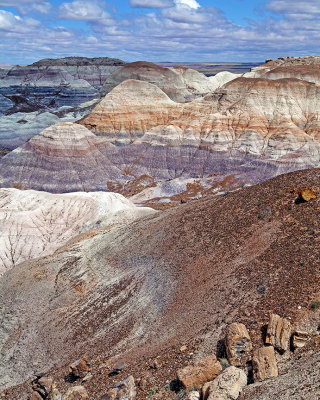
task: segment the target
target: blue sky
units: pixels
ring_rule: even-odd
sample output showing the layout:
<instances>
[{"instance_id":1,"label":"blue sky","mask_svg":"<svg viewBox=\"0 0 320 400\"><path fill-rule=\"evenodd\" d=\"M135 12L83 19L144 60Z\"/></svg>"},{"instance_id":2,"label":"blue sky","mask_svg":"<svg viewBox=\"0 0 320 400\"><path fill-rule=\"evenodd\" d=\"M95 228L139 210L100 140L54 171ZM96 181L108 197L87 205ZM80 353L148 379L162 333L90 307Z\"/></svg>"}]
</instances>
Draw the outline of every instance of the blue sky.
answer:
<instances>
[{"instance_id":1,"label":"blue sky","mask_svg":"<svg viewBox=\"0 0 320 400\"><path fill-rule=\"evenodd\" d=\"M256 61L283 56L318 55L320 39L320 0L240 0L57 0L0 0L0 63L14 63L27 64L42 58L75 55L92 57L97 56L117 57L127 61L141 60L158 61Z\"/></svg>"}]
</instances>

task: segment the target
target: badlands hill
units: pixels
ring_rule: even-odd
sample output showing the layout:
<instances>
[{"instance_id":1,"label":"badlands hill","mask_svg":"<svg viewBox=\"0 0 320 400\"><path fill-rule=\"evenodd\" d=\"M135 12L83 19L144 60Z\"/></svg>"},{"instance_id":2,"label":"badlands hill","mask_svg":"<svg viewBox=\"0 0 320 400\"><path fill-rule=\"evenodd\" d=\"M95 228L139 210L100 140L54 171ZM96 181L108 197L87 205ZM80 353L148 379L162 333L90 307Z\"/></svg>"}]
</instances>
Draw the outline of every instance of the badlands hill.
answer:
<instances>
[{"instance_id":1,"label":"badlands hill","mask_svg":"<svg viewBox=\"0 0 320 400\"><path fill-rule=\"evenodd\" d=\"M3 115L0 115L0 146L6 149L11 150L23 145L30 139L48 127L61 122L77 121L89 113L97 103L98 99L93 98L98 94L95 90L76 90L76 94L74 90L66 89L62 91L49 88L50 93L39 93L32 91L25 94L7 95L11 102Z\"/></svg>"},{"instance_id":2,"label":"badlands hill","mask_svg":"<svg viewBox=\"0 0 320 400\"><path fill-rule=\"evenodd\" d=\"M162 202L179 202L211 192L223 192L245 184L258 182L282 173L298 169L319 166L320 135L319 106L320 87L315 84L295 78L274 80L263 78L247 78L241 77L233 80L208 95L187 103L179 103L172 100L159 87L148 82L130 79L119 84L96 105L89 115L76 124L64 123L46 129L23 146L0 159L0 187L14 187L58 192L100 190L117 191L127 196L140 194L136 201L143 202L152 199Z\"/></svg>"},{"instance_id":3,"label":"badlands hill","mask_svg":"<svg viewBox=\"0 0 320 400\"><path fill-rule=\"evenodd\" d=\"M30 381L36 373L53 376L60 392L64 393L72 384L65 380L67 365L87 353L93 376L91 380L84 383L91 399L99 399L117 381L132 373L136 379L148 376L146 383L138 389L138 399L155 398L176 398L172 391L164 392L163 397L152 397L154 387L163 388L171 380L175 379L176 369L200 357L219 352L226 325L236 321L247 325L255 348L262 344L262 328L268 321L271 312L290 319L294 328L312 333L316 332L319 324L319 311L310 309L311 302L319 298L319 189L320 169L313 169L282 175L264 183L222 196L197 200L166 211L141 218L125 226L118 226L96 234L77 237L52 255L20 264L3 275L0 281L0 349L0 383L6 399L26 399L31 389ZM273 399L294 399L316 399L318 394L318 380L308 379L318 374L319 353L311 341L304 352L291 353L278 359L280 378L248 386L244 398L252 400ZM296 202L300 189L311 186L318 196L309 202ZM119 360L125 363L117 377L108 374ZM13 388L8 387L26 382L23 386ZM187 352L178 349L186 345Z\"/></svg>"},{"instance_id":4,"label":"badlands hill","mask_svg":"<svg viewBox=\"0 0 320 400\"><path fill-rule=\"evenodd\" d=\"M125 64L122 60L105 57L97 58L73 57L68 57L59 59L44 59L27 66L15 66L1 70L0 79L0 87L21 86L36 86L40 87L67 86L77 88L89 88L93 85L102 85L108 76L120 67Z\"/></svg>"},{"instance_id":5,"label":"badlands hill","mask_svg":"<svg viewBox=\"0 0 320 400\"><path fill-rule=\"evenodd\" d=\"M137 61L126 65L120 68L108 77L103 86L100 93L102 97L108 93L118 85L128 79L138 80L148 82L157 86L175 102L188 102L193 100L215 90L224 84L240 75L225 71L219 73L214 76L208 77L196 70L179 66L172 68L166 68L149 62Z\"/></svg>"}]
</instances>

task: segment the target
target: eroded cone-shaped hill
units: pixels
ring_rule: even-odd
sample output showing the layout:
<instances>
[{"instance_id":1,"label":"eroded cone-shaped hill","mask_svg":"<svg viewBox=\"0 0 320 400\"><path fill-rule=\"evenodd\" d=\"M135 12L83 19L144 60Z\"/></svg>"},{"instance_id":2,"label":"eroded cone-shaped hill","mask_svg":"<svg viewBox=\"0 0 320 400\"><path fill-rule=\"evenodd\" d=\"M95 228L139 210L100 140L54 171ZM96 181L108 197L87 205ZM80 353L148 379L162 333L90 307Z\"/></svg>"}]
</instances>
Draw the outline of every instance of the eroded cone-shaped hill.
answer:
<instances>
[{"instance_id":1,"label":"eroded cone-shaped hill","mask_svg":"<svg viewBox=\"0 0 320 400\"><path fill-rule=\"evenodd\" d=\"M164 353L169 364L164 364L166 379L175 374L176 364L169 368L171 350L196 339L200 340L200 354L215 353L224 328L230 322L242 322L248 327L255 346L261 345L261 328L268 320L270 311L291 318L291 322L300 324L307 318L309 329L317 330L318 318L308 320L311 300L317 299L319 272L319 196L309 202L296 204L297 192L304 187L312 187L319 194L320 169L292 173L225 196L198 200L139 220L125 227L117 227L92 238L79 238L49 257L20 264L0 279L0 346L1 350L0 381L2 388L21 383L40 371L44 373L52 368L50 374L57 377L60 389L65 384L63 378L66 365L86 352L93 365L114 356L119 357L127 363L126 373L133 373L137 378L146 368L145 356L153 358ZM99 373L87 385L91 398L98 398L109 383L107 374Z\"/></svg>"},{"instance_id":2,"label":"eroded cone-shaped hill","mask_svg":"<svg viewBox=\"0 0 320 400\"><path fill-rule=\"evenodd\" d=\"M113 146L95 135L87 129L77 124L65 122L57 124L45 129L38 135L33 138L23 146L14 150L1 160L2 186L8 186L26 189L45 190L54 193L96 190L105 190L109 176L120 180L122 174L117 167L111 163L107 156L101 153L100 149ZM5 183L11 181L10 185Z\"/></svg>"},{"instance_id":3,"label":"eroded cone-shaped hill","mask_svg":"<svg viewBox=\"0 0 320 400\"><path fill-rule=\"evenodd\" d=\"M240 75L227 72L222 72L209 78L195 70L183 67L167 68L148 62L142 61L138 61L126 65L120 68L108 77L101 90L101 96L104 96L118 85L126 80L131 79L148 82L157 86L169 96L173 101L184 103L195 99L215 90L219 87L231 80L236 78Z\"/></svg>"}]
</instances>

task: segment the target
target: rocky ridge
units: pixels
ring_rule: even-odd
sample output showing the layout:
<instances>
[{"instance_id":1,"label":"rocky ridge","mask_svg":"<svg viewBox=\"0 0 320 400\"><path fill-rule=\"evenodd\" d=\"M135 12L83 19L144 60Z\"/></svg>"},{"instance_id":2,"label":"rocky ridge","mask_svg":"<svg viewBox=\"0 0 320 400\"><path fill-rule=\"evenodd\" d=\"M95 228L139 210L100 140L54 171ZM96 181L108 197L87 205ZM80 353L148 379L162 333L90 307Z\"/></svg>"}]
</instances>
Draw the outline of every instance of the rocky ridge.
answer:
<instances>
[{"instance_id":1,"label":"rocky ridge","mask_svg":"<svg viewBox=\"0 0 320 400\"><path fill-rule=\"evenodd\" d=\"M295 78L314 83L318 85L320 84L320 57L311 56L309 57L282 57L275 60L266 60L266 63L254 68L249 72L244 74L244 77L257 78L277 79L290 78Z\"/></svg>"}]
</instances>

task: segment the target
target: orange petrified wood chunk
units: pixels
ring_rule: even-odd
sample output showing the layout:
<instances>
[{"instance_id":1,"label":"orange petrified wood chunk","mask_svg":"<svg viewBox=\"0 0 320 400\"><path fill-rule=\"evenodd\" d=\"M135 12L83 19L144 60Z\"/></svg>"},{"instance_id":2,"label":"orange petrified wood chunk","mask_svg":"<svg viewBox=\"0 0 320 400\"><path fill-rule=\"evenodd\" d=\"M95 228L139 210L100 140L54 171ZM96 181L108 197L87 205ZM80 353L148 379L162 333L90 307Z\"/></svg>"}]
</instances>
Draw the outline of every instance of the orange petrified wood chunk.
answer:
<instances>
[{"instance_id":1,"label":"orange petrified wood chunk","mask_svg":"<svg viewBox=\"0 0 320 400\"><path fill-rule=\"evenodd\" d=\"M305 188L301 190L300 195L303 200L308 202L309 201L317 197L316 194L314 190L314 188Z\"/></svg>"}]
</instances>

